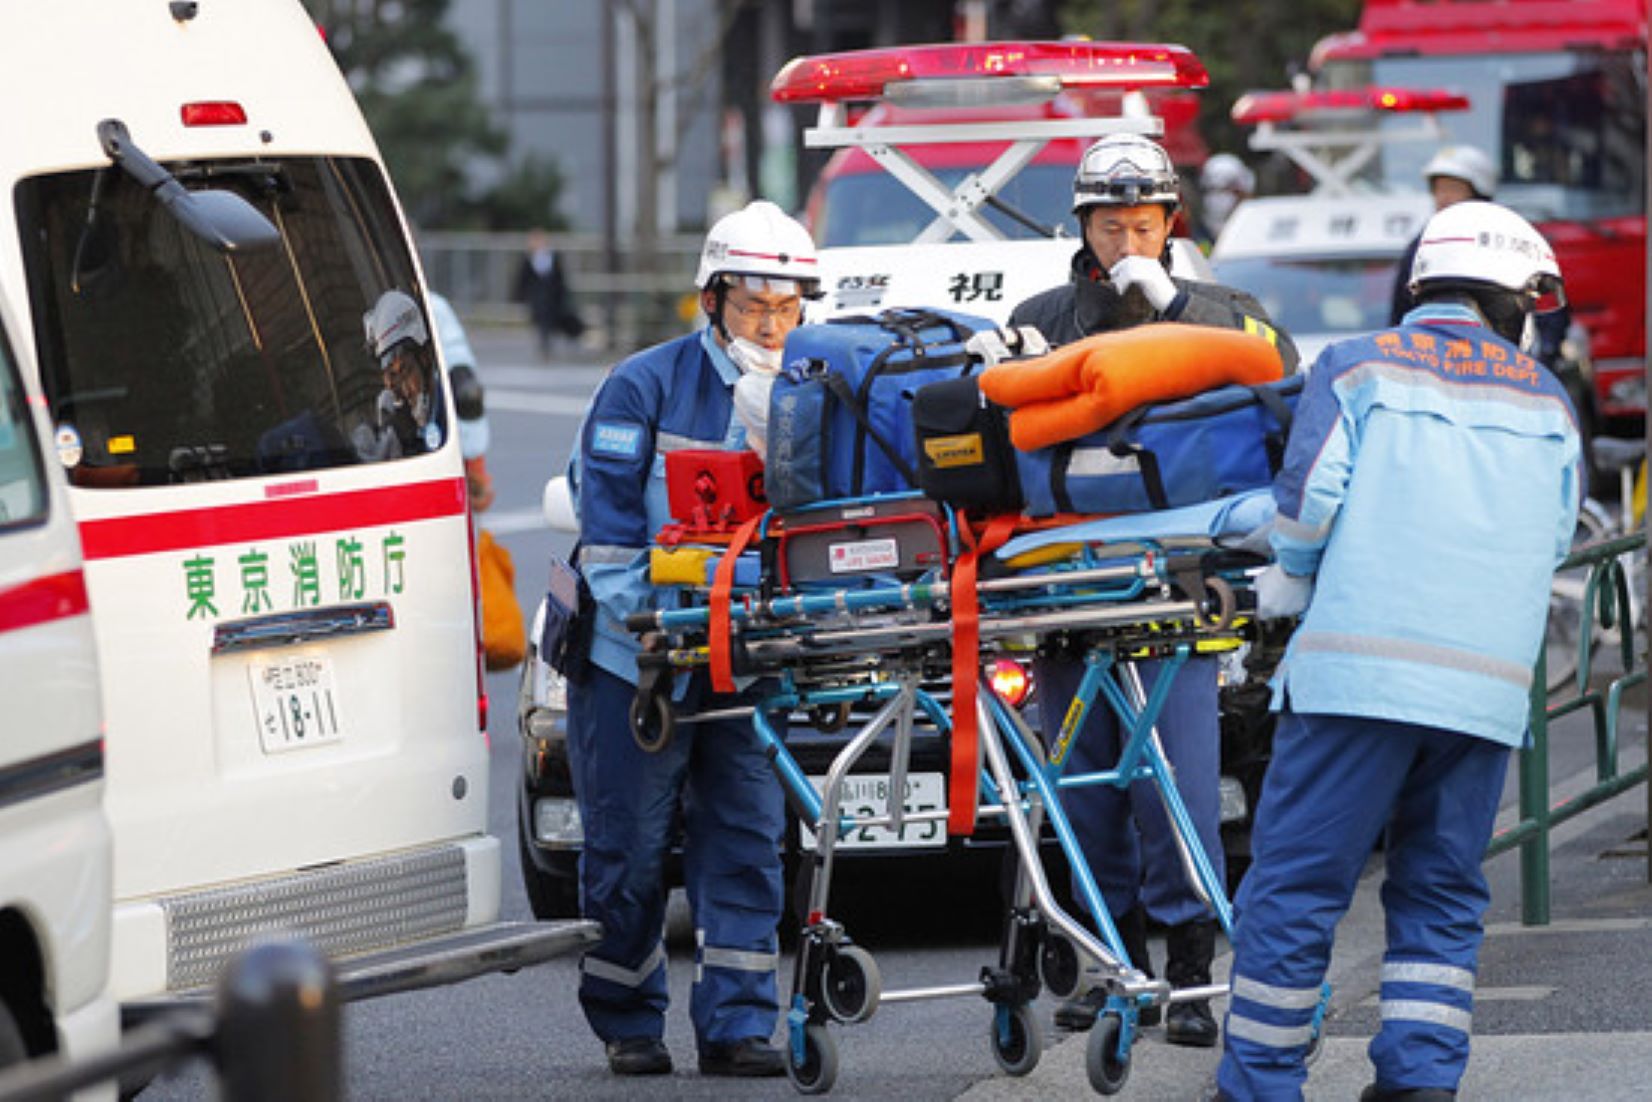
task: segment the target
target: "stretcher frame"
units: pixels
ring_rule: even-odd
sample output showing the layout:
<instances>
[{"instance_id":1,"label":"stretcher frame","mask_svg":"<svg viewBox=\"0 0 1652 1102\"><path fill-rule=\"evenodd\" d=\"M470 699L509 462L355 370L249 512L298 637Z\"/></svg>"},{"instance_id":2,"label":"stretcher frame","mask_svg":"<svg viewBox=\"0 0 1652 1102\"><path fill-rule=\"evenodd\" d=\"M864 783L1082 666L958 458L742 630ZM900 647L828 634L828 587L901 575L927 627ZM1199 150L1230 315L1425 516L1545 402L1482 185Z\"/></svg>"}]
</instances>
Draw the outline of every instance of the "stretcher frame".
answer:
<instances>
[{"instance_id":1,"label":"stretcher frame","mask_svg":"<svg viewBox=\"0 0 1652 1102\"><path fill-rule=\"evenodd\" d=\"M1004 822L1019 862L998 960L969 983L885 991L874 960L827 911L837 842L852 829L948 820L949 811L907 812L902 801L917 714L950 737L956 719L926 687L951 666L953 590L942 573L905 581L784 594L748 593L729 605L736 673L768 680L750 718L792 806L813 831L810 886L787 1016L787 1071L800 1093L824 1093L839 1072L836 1040L826 1025L865 1022L881 1004L965 995L982 995L995 1005L991 1037L995 1059L1012 1076L1030 1073L1042 1053L1041 1029L1028 1006L1043 988L1068 999L1102 988L1107 995L1087 1045L1086 1068L1092 1088L1109 1096L1124 1087L1142 1009L1226 995L1225 983L1178 989L1144 974L1130 959L1062 805L1066 789L1150 781L1164 804L1190 884L1230 935L1232 907L1176 786L1155 725L1182 667L1201 648L1238 645L1246 630L1239 606L1248 599L1250 564L1205 542L1193 550L1144 539L1116 548L1079 547L1072 561L977 580L981 653L992 653L1013 639L1063 637L1081 653L1085 673L1050 747L992 690L976 660L973 698L981 753L974 822ZM638 614L627 625L644 636L643 681L632 715L634 733L646 747L669 740L673 723L666 674L708 666L713 651L709 608L692 607ZM841 713L858 703L877 706L838 751L818 794L779 734L780 719L796 712ZM1065 771L1068 751L1090 709L1109 707L1120 721L1120 757L1112 769L1073 775ZM842 784L862 756L887 733L890 739L889 797L880 815L845 815ZM1039 843L1046 819L1072 869L1076 896L1098 926L1094 934L1062 907L1043 869ZM1135 663L1150 657L1163 662L1152 690L1145 690Z\"/></svg>"}]
</instances>

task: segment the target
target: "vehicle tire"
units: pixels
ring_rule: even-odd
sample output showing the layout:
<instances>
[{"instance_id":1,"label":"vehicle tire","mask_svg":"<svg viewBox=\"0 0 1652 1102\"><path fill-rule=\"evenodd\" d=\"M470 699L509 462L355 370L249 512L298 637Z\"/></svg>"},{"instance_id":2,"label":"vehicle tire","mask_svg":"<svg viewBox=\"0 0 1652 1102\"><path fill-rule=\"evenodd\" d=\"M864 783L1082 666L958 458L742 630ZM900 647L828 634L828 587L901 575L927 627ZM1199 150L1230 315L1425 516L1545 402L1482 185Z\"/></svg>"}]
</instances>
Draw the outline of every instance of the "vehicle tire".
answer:
<instances>
[{"instance_id":1,"label":"vehicle tire","mask_svg":"<svg viewBox=\"0 0 1652 1102\"><path fill-rule=\"evenodd\" d=\"M0 1000L0 1070L27 1061L29 1054L21 1031L10 1008Z\"/></svg>"},{"instance_id":2,"label":"vehicle tire","mask_svg":"<svg viewBox=\"0 0 1652 1102\"><path fill-rule=\"evenodd\" d=\"M1119 1053L1119 1040L1122 1029L1118 1014L1108 1013L1098 1018L1089 1035L1086 1051L1086 1071L1089 1082L1097 1093L1110 1096L1122 1090L1129 1076L1130 1064L1129 1055Z\"/></svg>"},{"instance_id":3,"label":"vehicle tire","mask_svg":"<svg viewBox=\"0 0 1652 1102\"><path fill-rule=\"evenodd\" d=\"M822 968L821 998L827 1011L834 1020L850 1024L862 1022L870 1018L877 1008L881 993L881 975L871 954L859 946L843 945L830 952Z\"/></svg>"},{"instance_id":4,"label":"vehicle tire","mask_svg":"<svg viewBox=\"0 0 1652 1102\"><path fill-rule=\"evenodd\" d=\"M993 1055L1000 1068L1009 1076L1020 1077L1029 1074L1041 1060L1043 1046L1043 1036L1038 1022L1027 1004L1000 1004L995 1007L991 1035Z\"/></svg>"},{"instance_id":5,"label":"vehicle tire","mask_svg":"<svg viewBox=\"0 0 1652 1102\"><path fill-rule=\"evenodd\" d=\"M526 832L528 828L519 813L517 836L523 884L533 914L540 920L575 919L581 918L578 881L550 875L540 870L534 862Z\"/></svg>"},{"instance_id":6,"label":"vehicle tire","mask_svg":"<svg viewBox=\"0 0 1652 1102\"><path fill-rule=\"evenodd\" d=\"M802 1062L797 1063L789 1039L786 1045L787 1073L795 1089L802 1095L827 1093L835 1083L839 1068L839 1058L835 1040L824 1024L809 1024L804 1027L804 1050Z\"/></svg>"}]
</instances>

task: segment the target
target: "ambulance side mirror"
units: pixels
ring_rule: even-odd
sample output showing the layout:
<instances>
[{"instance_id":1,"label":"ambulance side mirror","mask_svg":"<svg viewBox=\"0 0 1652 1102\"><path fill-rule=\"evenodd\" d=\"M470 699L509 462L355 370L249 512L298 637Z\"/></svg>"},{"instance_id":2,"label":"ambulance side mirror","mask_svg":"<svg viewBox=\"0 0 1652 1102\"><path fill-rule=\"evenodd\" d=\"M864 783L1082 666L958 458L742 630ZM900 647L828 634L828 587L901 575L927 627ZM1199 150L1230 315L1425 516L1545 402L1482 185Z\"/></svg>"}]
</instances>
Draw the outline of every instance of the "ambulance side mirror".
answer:
<instances>
[{"instance_id":1,"label":"ambulance side mirror","mask_svg":"<svg viewBox=\"0 0 1652 1102\"><path fill-rule=\"evenodd\" d=\"M548 525L553 530L578 533L579 525L570 485L566 476L559 475L549 480L545 486L542 505L544 515Z\"/></svg>"},{"instance_id":2,"label":"ambulance side mirror","mask_svg":"<svg viewBox=\"0 0 1652 1102\"><path fill-rule=\"evenodd\" d=\"M110 160L150 192L187 231L220 253L233 253L273 247L280 242L279 230L268 219L242 197L225 190L188 190L174 176L135 145L124 123L116 119L104 119L97 126L99 141Z\"/></svg>"}]
</instances>

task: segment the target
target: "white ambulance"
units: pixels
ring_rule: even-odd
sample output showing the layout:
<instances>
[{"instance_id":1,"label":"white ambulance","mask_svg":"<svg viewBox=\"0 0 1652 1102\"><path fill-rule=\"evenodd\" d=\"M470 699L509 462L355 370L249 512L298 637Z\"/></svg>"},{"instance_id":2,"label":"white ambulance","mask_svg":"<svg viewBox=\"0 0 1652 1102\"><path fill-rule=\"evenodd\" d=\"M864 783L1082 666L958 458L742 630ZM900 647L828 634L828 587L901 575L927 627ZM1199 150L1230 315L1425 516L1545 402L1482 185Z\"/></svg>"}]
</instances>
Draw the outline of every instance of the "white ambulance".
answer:
<instances>
[{"instance_id":1,"label":"white ambulance","mask_svg":"<svg viewBox=\"0 0 1652 1102\"><path fill-rule=\"evenodd\" d=\"M441 380L416 255L376 146L318 30L297 0L60 0L9 7L0 24L0 98L9 119L0 148L0 293L26 309L18 338L35 367L81 539L107 719L107 807L115 838L112 989L135 1012L206 987L229 954L264 930L298 930L341 959L346 998L528 964L584 941L589 928L499 926L500 845L486 830L488 758L466 491L452 405Z\"/></svg>"},{"instance_id":2,"label":"white ambulance","mask_svg":"<svg viewBox=\"0 0 1652 1102\"><path fill-rule=\"evenodd\" d=\"M0 308L0 699L5 700L5 737L0 740L0 1069L52 1052L73 1060L114 1046L120 1017L108 989L111 833L102 809L104 754L94 645L78 542L55 461L41 444L47 423L25 392L11 337L16 331L9 311Z\"/></svg>"}]
</instances>

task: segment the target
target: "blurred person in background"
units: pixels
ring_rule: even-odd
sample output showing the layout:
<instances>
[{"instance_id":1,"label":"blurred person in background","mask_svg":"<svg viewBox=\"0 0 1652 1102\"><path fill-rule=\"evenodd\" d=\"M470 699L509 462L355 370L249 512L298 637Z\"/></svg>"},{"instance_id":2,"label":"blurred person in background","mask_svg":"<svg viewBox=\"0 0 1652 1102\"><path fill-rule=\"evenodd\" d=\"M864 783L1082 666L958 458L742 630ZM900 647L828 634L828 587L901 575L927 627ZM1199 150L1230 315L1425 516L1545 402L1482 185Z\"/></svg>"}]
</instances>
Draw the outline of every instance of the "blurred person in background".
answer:
<instances>
[{"instance_id":1,"label":"blurred person in background","mask_svg":"<svg viewBox=\"0 0 1652 1102\"><path fill-rule=\"evenodd\" d=\"M1199 216L1192 228L1192 235L1207 251L1214 243L1228 219L1239 204L1254 194L1256 185L1255 175L1237 156L1227 153L1219 153L1210 157L1202 167L1199 181L1200 193Z\"/></svg>"},{"instance_id":2,"label":"blurred person in background","mask_svg":"<svg viewBox=\"0 0 1652 1102\"><path fill-rule=\"evenodd\" d=\"M564 259L552 248L549 236L543 229L535 228L528 233L526 249L518 270L515 291L515 300L527 306L530 321L535 331L541 361L550 362L554 342L559 336L576 341L584 334L586 326L574 305Z\"/></svg>"}]
</instances>

